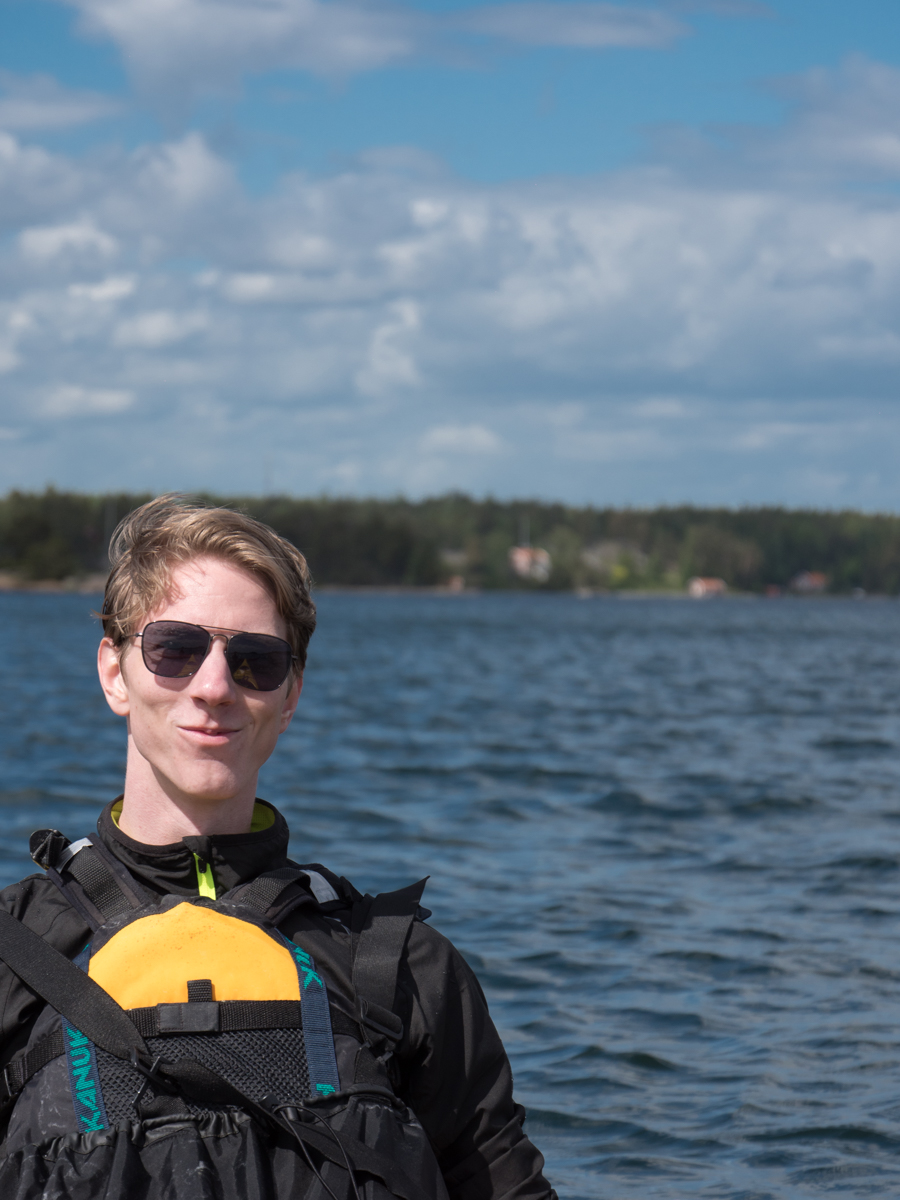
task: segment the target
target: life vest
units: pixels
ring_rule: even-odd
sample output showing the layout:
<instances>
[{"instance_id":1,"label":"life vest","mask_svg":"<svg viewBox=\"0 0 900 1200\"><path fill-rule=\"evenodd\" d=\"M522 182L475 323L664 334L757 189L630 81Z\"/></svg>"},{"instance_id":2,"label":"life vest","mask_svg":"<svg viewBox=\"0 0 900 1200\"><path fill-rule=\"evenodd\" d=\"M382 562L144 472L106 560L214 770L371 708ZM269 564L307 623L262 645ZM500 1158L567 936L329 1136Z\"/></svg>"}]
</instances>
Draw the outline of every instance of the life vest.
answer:
<instances>
[{"instance_id":1,"label":"life vest","mask_svg":"<svg viewBox=\"0 0 900 1200\"><path fill-rule=\"evenodd\" d=\"M74 845L54 830L32 837L33 855L94 932L73 964L7 913L0 914L0 957L46 1001L25 1049L2 1073L11 1114L0 1161L0 1197L13 1200L446 1200L447 1192L431 1145L415 1115L392 1089L391 1056L403 1033L402 1021L391 1010L399 963L424 884L373 898L353 893L351 928L355 1006L329 996L329 981L315 962L314 934L292 942L277 926L304 904L320 914L345 883L312 868L288 867L266 873L218 897L151 896L95 835Z\"/></svg>"}]
</instances>

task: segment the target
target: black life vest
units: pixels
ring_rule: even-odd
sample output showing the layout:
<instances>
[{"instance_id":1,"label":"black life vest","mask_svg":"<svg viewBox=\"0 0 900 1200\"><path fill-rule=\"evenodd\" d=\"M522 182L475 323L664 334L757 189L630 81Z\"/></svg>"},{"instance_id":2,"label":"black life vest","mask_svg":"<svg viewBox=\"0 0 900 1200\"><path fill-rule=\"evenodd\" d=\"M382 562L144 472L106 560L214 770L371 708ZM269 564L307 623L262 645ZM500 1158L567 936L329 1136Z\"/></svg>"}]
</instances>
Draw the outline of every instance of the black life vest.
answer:
<instances>
[{"instance_id":1,"label":"black life vest","mask_svg":"<svg viewBox=\"0 0 900 1200\"><path fill-rule=\"evenodd\" d=\"M372 898L352 893L351 937L356 1008L330 998L328 980L315 964L314 948L289 940L277 927L291 911L337 895L344 882L313 868L288 867L265 873L219 897L151 896L94 835L72 846L57 831L43 831L32 838L33 855L95 932L73 964L5 911L0 914L0 957L47 1002L22 1053L4 1071L5 1099L12 1109L0 1164L0 1197L12 1200L442 1200L448 1195L430 1142L414 1114L393 1092L390 1060L404 1028L391 1009L400 959L424 884Z\"/></svg>"}]
</instances>

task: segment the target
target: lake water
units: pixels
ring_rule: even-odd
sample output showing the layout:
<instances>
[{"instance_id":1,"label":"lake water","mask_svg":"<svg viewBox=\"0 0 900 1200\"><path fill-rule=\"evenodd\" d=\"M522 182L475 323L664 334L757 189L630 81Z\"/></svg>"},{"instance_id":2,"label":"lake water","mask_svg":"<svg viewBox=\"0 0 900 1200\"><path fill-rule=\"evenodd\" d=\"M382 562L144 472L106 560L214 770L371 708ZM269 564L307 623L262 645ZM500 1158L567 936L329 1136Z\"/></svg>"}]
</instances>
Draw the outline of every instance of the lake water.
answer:
<instances>
[{"instance_id":1,"label":"lake water","mask_svg":"<svg viewBox=\"0 0 900 1200\"><path fill-rule=\"evenodd\" d=\"M295 857L324 862L372 892L428 875L432 922L456 941L480 975L511 1056L531 1135L546 1153L548 1173L566 1200L698 1197L748 1199L900 1194L900 604L893 601L684 601L500 594L457 596L322 595L300 714L265 771L259 793L283 808L293 828ZM107 711L95 680L92 597L0 594L2 654L2 883L28 872L27 835L36 825L56 825L75 837L92 827L99 807L121 789L123 728Z\"/></svg>"}]
</instances>

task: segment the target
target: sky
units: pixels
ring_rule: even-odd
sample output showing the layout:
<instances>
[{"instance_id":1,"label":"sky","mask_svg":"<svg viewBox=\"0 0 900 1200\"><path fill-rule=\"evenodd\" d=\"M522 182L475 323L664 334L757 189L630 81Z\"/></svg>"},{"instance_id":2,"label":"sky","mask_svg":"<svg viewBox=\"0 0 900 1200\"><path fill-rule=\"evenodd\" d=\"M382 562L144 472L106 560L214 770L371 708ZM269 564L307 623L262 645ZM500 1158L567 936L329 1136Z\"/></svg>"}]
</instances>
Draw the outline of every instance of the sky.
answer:
<instances>
[{"instance_id":1,"label":"sky","mask_svg":"<svg viewBox=\"0 0 900 1200\"><path fill-rule=\"evenodd\" d=\"M0 489L164 490L422 497L452 490L600 505L759 504L900 511L900 7L895 0L625 0L418 0L0 0Z\"/></svg>"}]
</instances>

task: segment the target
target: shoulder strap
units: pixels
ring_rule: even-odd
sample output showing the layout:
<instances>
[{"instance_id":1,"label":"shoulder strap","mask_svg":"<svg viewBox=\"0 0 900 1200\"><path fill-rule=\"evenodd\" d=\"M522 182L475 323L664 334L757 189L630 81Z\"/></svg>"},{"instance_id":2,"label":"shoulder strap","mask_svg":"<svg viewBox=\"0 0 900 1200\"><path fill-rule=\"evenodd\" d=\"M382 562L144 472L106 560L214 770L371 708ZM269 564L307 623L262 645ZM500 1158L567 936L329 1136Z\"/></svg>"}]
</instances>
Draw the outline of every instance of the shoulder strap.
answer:
<instances>
[{"instance_id":1,"label":"shoulder strap","mask_svg":"<svg viewBox=\"0 0 900 1200\"><path fill-rule=\"evenodd\" d=\"M308 867L288 866L264 872L248 883L240 885L223 897L250 907L276 925L280 923L292 910L309 901L310 893L319 906L331 903L339 899L339 894L332 884L321 872Z\"/></svg>"},{"instance_id":2,"label":"shoulder strap","mask_svg":"<svg viewBox=\"0 0 900 1200\"><path fill-rule=\"evenodd\" d=\"M145 905L152 898L107 848L95 833L74 843L56 830L39 830L31 835L30 848L33 860L46 871L47 875L93 930L119 914Z\"/></svg>"},{"instance_id":3,"label":"shoulder strap","mask_svg":"<svg viewBox=\"0 0 900 1200\"><path fill-rule=\"evenodd\" d=\"M149 1050L139 1032L116 1001L88 975L36 933L7 911L0 909L0 957L23 982L89 1039L119 1058L129 1059L135 1053L149 1060Z\"/></svg>"},{"instance_id":4,"label":"shoulder strap","mask_svg":"<svg viewBox=\"0 0 900 1200\"><path fill-rule=\"evenodd\" d=\"M380 1061L387 1062L404 1033L403 1022L394 1012L399 965L427 882L427 878L405 888L371 897L367 896L354 907L351 928L352 980L357 999L358 1016L373 1052Z\"/></svg>"}]
</instances>

